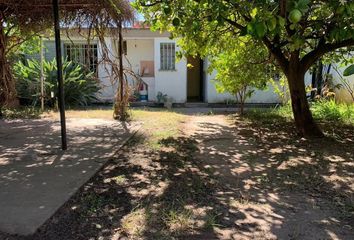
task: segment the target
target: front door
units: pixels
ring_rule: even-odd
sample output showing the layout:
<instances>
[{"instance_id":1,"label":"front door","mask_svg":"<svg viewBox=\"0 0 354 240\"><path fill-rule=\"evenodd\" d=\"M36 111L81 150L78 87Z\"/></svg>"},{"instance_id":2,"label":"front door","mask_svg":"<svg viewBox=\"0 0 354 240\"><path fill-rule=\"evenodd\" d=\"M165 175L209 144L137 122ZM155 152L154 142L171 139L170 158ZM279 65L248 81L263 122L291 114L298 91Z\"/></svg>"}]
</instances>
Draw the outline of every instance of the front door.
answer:
<instances>
[{"instance_id":1,"label":"front door","mask_svg":"<svg viewBox=\"0 0 354 240\"><path fill-rule=\"evenodd\" d=\"M203 61L198 57L188 57L187 61L188 65L187 74L187 98L188 102L202 102L203 100Z\"/></svg>"}]
</instances>

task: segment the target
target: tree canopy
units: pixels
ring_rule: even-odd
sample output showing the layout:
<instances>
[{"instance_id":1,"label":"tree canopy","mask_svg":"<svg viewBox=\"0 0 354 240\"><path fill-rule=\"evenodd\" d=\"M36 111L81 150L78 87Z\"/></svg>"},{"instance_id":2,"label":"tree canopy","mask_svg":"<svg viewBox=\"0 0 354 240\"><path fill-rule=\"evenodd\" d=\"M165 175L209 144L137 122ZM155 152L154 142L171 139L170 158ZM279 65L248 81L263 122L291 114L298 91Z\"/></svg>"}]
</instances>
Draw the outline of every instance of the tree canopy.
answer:
<instances>
[{"instance_id":1,"label":"tree canopy","mask_svg":"<svg viewBox=\"0 0 354 240\"><path fill-rule=\"evenodd\" d=\"M186 52L197 52L202 55L213 54L208 51L209 48L223 50L227 44L227 39L248 35L257 41L262 42L267 48L273 61L283 72L287 77L291 94L292 106L296 125L300 134L310 136L322 136L322 133L313 120L306 97L304 78L305 72L320 58L327 54L342 48L342 52L348 52L354 44L354 2L343 0L263 0L253 0L249 1L237 0L136 0L135 7L140 10L155 29L171 31L173 37L182 37L181 45Z\"/></svg>"}]
</instances>

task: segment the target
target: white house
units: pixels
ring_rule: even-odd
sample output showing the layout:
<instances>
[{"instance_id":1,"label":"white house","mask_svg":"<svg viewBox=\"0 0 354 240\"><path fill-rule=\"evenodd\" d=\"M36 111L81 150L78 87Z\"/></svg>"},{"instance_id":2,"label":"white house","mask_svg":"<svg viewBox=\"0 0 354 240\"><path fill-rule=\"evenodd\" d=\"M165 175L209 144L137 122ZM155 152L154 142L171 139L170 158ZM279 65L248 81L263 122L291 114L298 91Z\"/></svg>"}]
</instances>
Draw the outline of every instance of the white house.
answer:
<instances>
[{"instance_id":1,"label":"white house","mask_svg":"<svg viewBox=\"0 0 354 240\"><path fill-rule=\"evenodd\" d=\"M208 61L204 59L199 59L188 57L176 62L176 52L180 49L175 39L171 41L169 33L152 32L149 28L133 28L125 28L123 32L125 60L124 63L125 68L134 71L147 85L148 101L155 102L159 92L166 95L172 99L174 103L202 102L205 103L223 103L235 99L232 95L225 93L222 94L217 92L213 81L215 74L207 74ZM69 39L63 36L62 43L63 55L70 60L81 62L89 65L92 70L96 71L101 83L102 89L99 94L98 99L103 102L112 102L115 95L116 87L109 76L109 70L105 64L100 61L102 57L102 49L98 41L93 40L88 43L86 39L78 34L72 34ZM271 85L264 91L257 90L253 96L247 102L252 103L272 104L281 102L278 95L274 93ZM48 40L44 42L45 48L45 56L48 61L55 57L55 49L54 40ZM115 37L107 35L105 38L106 44L112 56L118 56L117 51L117 42ZM89 58L85 57L88 50L91 53ZM310 78L307 78L307 84L311 83ZM193 67L191 68L187 67L190 63Z\"/></svg>"}]
</instances>

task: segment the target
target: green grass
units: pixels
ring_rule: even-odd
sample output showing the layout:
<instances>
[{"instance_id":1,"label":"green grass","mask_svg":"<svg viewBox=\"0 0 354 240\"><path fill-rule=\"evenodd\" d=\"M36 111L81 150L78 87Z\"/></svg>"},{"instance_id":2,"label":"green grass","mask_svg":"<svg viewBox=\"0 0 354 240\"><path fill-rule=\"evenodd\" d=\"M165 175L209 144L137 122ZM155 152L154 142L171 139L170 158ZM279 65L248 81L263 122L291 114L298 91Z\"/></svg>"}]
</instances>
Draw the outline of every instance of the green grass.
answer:
<instances>
[{"instance_id":1,"label":"green grass","mask_svg":"<svg viewBox=\"0 0 354 240\"><path fill-rule=\"evenodd\" d=\"M333 101L320 101L313 104L312 104L311 108L314 118L318 120L333 121L337 121L346 124L354 124L354 104L339 104L332 100Z\"/></svg>"},{"instance_id":2,"label":"green grass","mask_svg":"<svg viewBox=\"0 0 354 240\"><path fill-rule=\"evenodd\" d=\"M318 121L332 122L346 124L350 125L354 125L354 104L349 104L337 103L332 100L330 101L320 101L311 103L311 111L314 118ZM278 119L286 120L290 121L293 119L293 115L292 110L290 105L286 105L284 106L268 110L260 109L255 109L247 112L246 115L247 117L258 121L271 123Z\"/></svg>"},{"instance_id":3,"label":"green grass","mask_svg":"<svg viewBox=\"0 0 354 240\"><path fill-rule=\"evenodd\" d=\"M141 110L132 110L132 120L139 121L143 123L143 129L146 138L145 145L154 150L158 150L162 147L161 140L166 139L172 137L178 137L180 134L179 128L181 124L182 124L186 117L185 115L177 113L172 111L151 109L145 109Z\"/></svg>"}]
</instances>

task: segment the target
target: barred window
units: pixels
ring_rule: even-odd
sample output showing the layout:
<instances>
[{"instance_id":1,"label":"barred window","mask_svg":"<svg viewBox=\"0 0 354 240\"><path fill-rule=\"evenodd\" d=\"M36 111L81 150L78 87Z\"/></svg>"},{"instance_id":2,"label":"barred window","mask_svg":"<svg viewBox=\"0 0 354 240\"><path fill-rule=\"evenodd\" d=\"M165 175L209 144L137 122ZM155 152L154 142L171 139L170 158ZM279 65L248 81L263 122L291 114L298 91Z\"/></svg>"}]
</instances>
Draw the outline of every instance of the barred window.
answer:
<instances>
[{"instance_id":1,"label":"barred window","mask_svg":"<svg viewBox=\"0 0 354 240\"><path fill-rule=\"evenodd\" d=\"M98 57L97 44L64 44L64 49L65 57L70 61L81 64L89 69L93 72L97 73Z\"/></svg>"},{"instance_id":2,"label":"barred window","mask_svg":"<svg viewBox=\"0 0 354 240\"><path fill-rule=\"evenodd\" d=\"M175 43L161 43L160 46L160 70L164 70L166 71L170 70L175 70L176 53L175 50Z\"/></svg>"}]
</instances>

